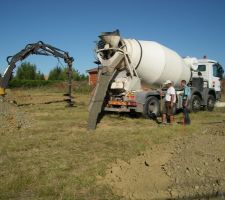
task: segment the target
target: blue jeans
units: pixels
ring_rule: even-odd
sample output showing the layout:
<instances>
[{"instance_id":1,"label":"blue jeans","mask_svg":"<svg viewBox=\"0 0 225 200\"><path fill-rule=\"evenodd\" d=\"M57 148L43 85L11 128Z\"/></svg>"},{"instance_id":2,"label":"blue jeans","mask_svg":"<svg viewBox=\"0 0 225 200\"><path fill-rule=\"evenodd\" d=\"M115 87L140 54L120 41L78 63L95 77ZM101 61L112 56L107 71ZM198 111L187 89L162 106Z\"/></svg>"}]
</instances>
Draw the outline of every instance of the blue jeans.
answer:
<instances>
[{"instance_id":1,"label":"blue jeans","mask_svg":"<svg viewBox=\"0 0 225 200\"><path fill-rule=\"evenodd\" d=\"M184 122L184 124L190 125L191 123L191 121L189 115L189 111L187 107L185 106L183 106Z\"/></svg>"}]
</instances>

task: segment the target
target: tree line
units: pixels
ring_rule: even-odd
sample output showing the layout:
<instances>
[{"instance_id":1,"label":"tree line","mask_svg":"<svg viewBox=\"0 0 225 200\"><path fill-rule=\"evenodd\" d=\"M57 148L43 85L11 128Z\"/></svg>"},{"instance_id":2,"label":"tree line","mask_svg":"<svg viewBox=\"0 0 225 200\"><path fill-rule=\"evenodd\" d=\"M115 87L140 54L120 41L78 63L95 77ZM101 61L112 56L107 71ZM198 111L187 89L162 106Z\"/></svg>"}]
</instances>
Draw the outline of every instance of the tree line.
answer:
<instances>
[{"instance_id":1,"label":"tree line","mask_svg":"<svg viewBox=\"0 0 225 200\"><path fill-rule=\"evenodd\" d=\"M29 62L23 62L17 69L15 76L12 77L12 80L46 80L46 79L43 73L41 73L39 69L38 71L36 65ZM47 79L51 81L55 81L60 80L58 81L63 81L67 80L67 76L68 76L66 67L62 67L56 66L50 71L47 77L48 77ZM76 71L73 67L72 72L72 78L74 81L78 81L87 80L87 76L85 74L81 74L77 69Z\"/></svg>"}]
</instances>

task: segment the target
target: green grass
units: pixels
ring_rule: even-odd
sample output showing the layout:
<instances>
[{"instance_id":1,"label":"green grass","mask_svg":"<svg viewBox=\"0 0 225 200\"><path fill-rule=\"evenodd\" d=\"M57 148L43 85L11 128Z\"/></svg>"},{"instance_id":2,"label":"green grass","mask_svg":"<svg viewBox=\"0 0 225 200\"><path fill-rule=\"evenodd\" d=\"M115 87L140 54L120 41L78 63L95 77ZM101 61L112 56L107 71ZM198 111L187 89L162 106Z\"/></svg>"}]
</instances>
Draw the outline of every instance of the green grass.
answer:
<instances>
[{"instance_id":1,"label":"green grass","mask_svg":"<svg viewBox=\"0 0 225 200\"><path fill-rule=\"evenodd\" d=\"M64 92L68 90L68 81L56 80L20 80L14 79L9 82L9 88L18 90L18 88L21 90L36 90L49 91L49 89L50 87L52 91L58 92L62 92L62 89L64 89ZM89 85L87 80L82 80L80 81L73 81L72 86L74 92L77 92L81 94L89 94L93 88L90 86Z\"/></svg>"},{"instance_id":2,"label":"green grass","mask_svg":"<svg viewBox=\"0 0 225 200\"><path fill-rule=\"evenodd\" d=\"M123 198L114 194L109 186L97 184L97 177L105 175L107 167L117 159L121 159L127 161L136 156L141 152L156 144L167 143L172 138L200 132L208 125L202 125L201 122L218 121L225 118L225 109L216 109L215 112L202 112L195 114L191 113L192 125L187 127L177 125L169 127L163 127L158 125L152 121L140 118L131 118L115 114L111 114L104 117L95 131L87 131L86 129L88 114L87 107L89 96L82 94L75 94L75 99L78 107L69 108L65 108L65 103L59 103L46 105L42 104L17 108L24 113L27 120L31 120L31 126L27 128L23 128L9 132L0 131L0 199L19 199L23 200L44 199L58 199L62 200L87 199L93 200L102 199L108 199L117 200ZM14 94L20 95L26 100L28 94L33 95L37 98L41 98L41 94L50 98L55 95L62 95L58 92L50 90L34 89L36 90L14 91ZM180 114L175 117L179 121L183 115ZM34 98L26 101L40 101Z\"/></svg>"}]
</instances>

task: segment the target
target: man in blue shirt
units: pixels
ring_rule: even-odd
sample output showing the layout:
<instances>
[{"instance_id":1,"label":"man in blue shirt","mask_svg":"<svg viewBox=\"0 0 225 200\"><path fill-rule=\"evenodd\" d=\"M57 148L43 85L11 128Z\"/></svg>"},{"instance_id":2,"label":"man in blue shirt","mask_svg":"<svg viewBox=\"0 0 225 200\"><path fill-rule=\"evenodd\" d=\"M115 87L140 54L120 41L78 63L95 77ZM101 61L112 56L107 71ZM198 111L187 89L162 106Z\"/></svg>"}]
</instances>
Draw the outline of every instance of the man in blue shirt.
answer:
<instances>
[{"instance_id":1,"label":"man in blue shirt","mask_svg":"<svg viewBox=\"0 0 225 200\"><path fill-rule=\"evenodd\" d=\"M182 102L183 110L184 122L183 120L184 125L190 125L191 123L191 121L189 115L189 111L188 106L190 101L191 91L190 86L189 88L186 84L186 81L184 80L181 81L181 86L183 89Z\"/></svg>"}]
</instances>

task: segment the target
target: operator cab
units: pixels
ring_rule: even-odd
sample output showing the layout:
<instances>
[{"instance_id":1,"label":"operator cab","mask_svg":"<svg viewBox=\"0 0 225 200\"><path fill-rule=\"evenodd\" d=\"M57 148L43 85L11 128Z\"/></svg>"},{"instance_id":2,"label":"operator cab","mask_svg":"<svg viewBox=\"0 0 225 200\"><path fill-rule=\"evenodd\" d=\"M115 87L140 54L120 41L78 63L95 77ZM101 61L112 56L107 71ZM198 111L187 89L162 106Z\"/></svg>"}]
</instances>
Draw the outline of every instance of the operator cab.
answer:
<instances>
[{"instance_id":1,"label":"operator cab","mask_svg":"<svg viewBox=\"0 0 225 200\"><path fill-rule=\"evenodd\" d=\"M217 62L213 60L205 59L199 59L198 62L198 66L197 70L193 71L193 78L202 77L204 82L204 83L203 87L206 88L206 87L215 89L216 93L220 93L221 91L221 84L220 80L222 79L224 71L221 65Z\"/></svg>"}]
</instances>

